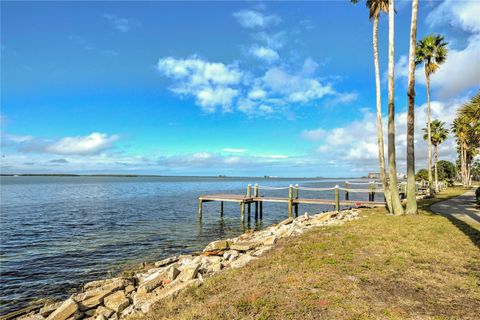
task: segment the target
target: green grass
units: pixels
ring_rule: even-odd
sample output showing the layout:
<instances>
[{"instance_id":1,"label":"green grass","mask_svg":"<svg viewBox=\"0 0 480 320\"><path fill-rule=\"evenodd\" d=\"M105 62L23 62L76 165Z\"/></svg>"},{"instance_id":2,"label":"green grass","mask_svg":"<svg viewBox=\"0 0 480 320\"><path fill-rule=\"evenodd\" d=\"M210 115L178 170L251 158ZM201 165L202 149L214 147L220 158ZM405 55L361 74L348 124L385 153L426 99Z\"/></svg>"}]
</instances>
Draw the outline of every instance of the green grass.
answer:
<instances>
[{"instance_id":1,"label":"green grass","mask_svg":"<svg viewBox=\"0 0 480 320\"><path fill-rule=\"evenodd\" d=\"M181 293L175 300L162 303L143 318L150 319L407 319L476 319L480 306L480 251L475 242L480 233L467 225L454 224L444 217L430 213L427 207L434 202L460 194L463 189L448 189L435 200L425 200L420 203L420 214L416 216L386 216L384 209L362 209L363 219L336 226L319 228L295 238L283 240L267 255L241 269L226 271L206 279L202 287L189 289Z\"/></svg>"}]
</instances>

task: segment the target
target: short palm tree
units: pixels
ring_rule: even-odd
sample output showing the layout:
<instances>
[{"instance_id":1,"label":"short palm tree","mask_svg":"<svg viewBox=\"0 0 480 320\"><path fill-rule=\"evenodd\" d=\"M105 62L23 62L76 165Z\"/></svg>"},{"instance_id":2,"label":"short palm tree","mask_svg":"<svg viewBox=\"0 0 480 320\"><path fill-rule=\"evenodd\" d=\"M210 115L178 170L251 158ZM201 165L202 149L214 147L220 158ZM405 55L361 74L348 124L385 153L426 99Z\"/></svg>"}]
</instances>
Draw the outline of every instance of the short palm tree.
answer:
<instances>
[{"instance_id":1,"label":"short palm tree","mask_svg":"<svg viewBox=\"0 0 480 320\"><path fill-rule=\"evenodd\" d=\"M437 167L438 161L438 145L445 141L447 139L449 131L444 127L445 123L439 120L432 120L430 127L430 137L431 143L434 148L434 162L435 190L438 194L438 165ZM428 128L423 128L424 133L424 140L428 141L429 136L428 133ZM430 169L431 172L431 166Z\"/></svg>"},{"instance_id":2,"label":"short palm tree","mask_svg":"<svg viewBox=\"0 0 480 320\"><path fill-rule=\"evenodd\" d=\"M427 91L427 131L428 139L427 137L428 151L428 163L429 169L432 165L431 142L431 130L430 126L431 122L430 117L430 76L438 70L439 66L445 62L447 55L447 44L444 40L444 36L432 34L417 42L415 62L417 65L424 63ZM429 170L429 177L430 189L431 195L435 191L432 187L432 175L431 170Z\"/></svg>"},{"instance_id":3,"label":"short palm tree","mask_svg":"<svg viewBox=\"0 0 480 320\"><path fill-rule=\"evenodd\" d=\"M380 14L388 11L388 0L366 0L366 6L369 11L369 19L373 21L373 51L376 88L376 110L377 132L378 153L380 178L382 182L386 201L389 212L393 213L391 201L390 191L387 178L385 162L384 145L382 117L381 99L380 76L378 48L378 26ZM352 3L358 3L358 0L351 0Z\"/></svg>"}]
</instances>

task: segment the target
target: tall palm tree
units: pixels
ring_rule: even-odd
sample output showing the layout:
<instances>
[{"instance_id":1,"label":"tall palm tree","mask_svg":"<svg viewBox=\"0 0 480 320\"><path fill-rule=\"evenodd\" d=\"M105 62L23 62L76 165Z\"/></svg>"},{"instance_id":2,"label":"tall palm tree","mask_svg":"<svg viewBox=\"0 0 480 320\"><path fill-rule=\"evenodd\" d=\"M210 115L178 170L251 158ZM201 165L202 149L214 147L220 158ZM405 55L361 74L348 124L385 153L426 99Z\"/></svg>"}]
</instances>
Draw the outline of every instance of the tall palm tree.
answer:
<instances>
[{"instance_id":1,"label":"tall palm tree","mask_svg":"<svg viewBox=\"0 0 480 320\"><path fill-rule=\"evenodd\" d=\"M458 147L460 162L460 172L463 185L471 185L471 165L473 160L480 152L480 91L468 102L463 105L457 112L457 116L453 123L452 130L456 137Z\"/></svg>"},{"instance_id":2,"label":"tall palm tree","mask_svg":"<svg viewBox=\"0 0 480 320\"><path fill-rule=\"evenodd\" d=\"M427 93L427 124L428 138L427 142L428 146L428 162L429 174L430 192L432 196L435 190L433 189L431 168L432 166L431 141L430 114L430 76L437 71L440 65L445 62L447 55L447 44L444 40L444 36L432 34L419 41L416 48L416 64L418 65L423 63L424 65L426 79Z\"/></svg>"},{"instance_id":3,"label":"tall palm tree","mask_svg":"<svg viewBox=\"0 0 480 320\"><path fill-rule=\"evenodd\" d=\"M393 210L393 214L398 215L402 215L404 212L400 200L397 184L396 155L395 148L395 130L394 115L395 111L394 102L394 63L395 65L394 56L394 17L395 13L394 4L394 0L389 0L388 14L389 20L389 41L388 64L388 160L389 182Z\"/></svg>"},{"instance_id":4,"label":"tall palm tree","mask_svg":"<svg viewBox=\"0 0 480 320\"><path fill-rule=\"evenodd\" d=\"M380 75L378 51L378 23L381 12L388 12L388 0L367 0L366 5L369 11L369 19L373 21L373 51L376 88L376 110L377 132L378 153L379 161L380 178L382 182L383 188L388 210L391 214L393 211L391 201L390 191L387 178L385 162L384 145L382 115L381 100L380 79ZM354 3L358 3L358 0L350 0Z\"/></svg>"},{"instance_id":5,"label":"tall palm tree","mask_svg":"<svg viewBox=\"0 0 480 320\"><path fill-rule=\"evenodd\" d=\"M416 214L417 212L416 192L415 179L415 167L414 144L414 116L415 94L415 62L416 40L417 19L418 9L418 0L412 0L412 13L411 22L410 39L409 62L409 68L408 89L407 93L408 99L407 124L407 197L406 214Z\"/></svg>"},{"instance_id":6,"label":"tall palm tree","mask_svg":"<svg viewBox=\"0 0 480 320\"><path fill-rule=\"evenodd\" d=\"M439 120L432 120L430 127L430 135L431 143L434 148L434 174L435 192L437 193L439 192L438 185L438 145L447 139L449 131L444 127L445 123ZM428 136L428 128L422 128L425 133L423 138L427 141L429 137Z\"/></svg>"}]
</instances>

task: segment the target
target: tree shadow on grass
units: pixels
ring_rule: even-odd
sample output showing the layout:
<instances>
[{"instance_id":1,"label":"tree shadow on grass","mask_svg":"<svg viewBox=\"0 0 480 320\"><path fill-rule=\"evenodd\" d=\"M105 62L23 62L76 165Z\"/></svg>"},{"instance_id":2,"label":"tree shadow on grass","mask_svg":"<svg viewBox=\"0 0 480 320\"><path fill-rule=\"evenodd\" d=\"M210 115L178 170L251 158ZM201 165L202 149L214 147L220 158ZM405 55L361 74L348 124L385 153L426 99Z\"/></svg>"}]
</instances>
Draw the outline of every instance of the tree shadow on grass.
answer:
<instances>
[{"instance_id":1,"label":"tree shadow on grass","mask_svg":"<svg viewBox=\"0 0 480 320\"><path fill-rule=\"evenodd\" d=\"M480 231L469 224L457 218L452 215L441 215L446 218L461 231L470 238L473 243L473 244L477 246L477 248L480 248Z\"/></svg>"}]
</instances>

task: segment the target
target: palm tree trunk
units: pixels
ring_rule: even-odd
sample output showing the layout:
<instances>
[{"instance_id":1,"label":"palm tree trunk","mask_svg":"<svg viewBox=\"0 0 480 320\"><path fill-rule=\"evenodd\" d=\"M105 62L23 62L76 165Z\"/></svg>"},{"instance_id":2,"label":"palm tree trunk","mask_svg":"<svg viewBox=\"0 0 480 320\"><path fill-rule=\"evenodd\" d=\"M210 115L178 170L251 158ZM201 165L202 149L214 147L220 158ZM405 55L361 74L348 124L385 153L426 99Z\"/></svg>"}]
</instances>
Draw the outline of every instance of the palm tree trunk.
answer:
<instances>
[{"instance_id":1,"label":"palm tree trunk","mask_svg":"<svg viewBox=\"0 0 480 320\"><path fill-rule=\"evenodd\" d=\"M434 175L435 181L435 192L437 193L439 192L438 185L438 146L436 145L434 145L434 163L435 177Z\"/></svg>"},{"instance_id":2,"label":"palm tree trunk","mask_svg":"<svg viewBox=\"0 0 480 320\"><path fill-rule=\"evenodd\" d=\"M417 212L416 192L415 181L415 167L414 144L414 121L415 87L415 57L416 35L417 24L418 0L412 0L412 12L410 38L409 61L408 96L407 129L407 195L406 214L416 214Z\"/></svg>"},{"instance_id":3,"label":"palm tree trunk","mask_svg":"<svg viewBox=\"0 0 480 320\"><path fill-rule=\"evenodd\" d=\"M395 128L394 117L395 113L394 100L394 26L394 17L395 13L394 8L394 0L389 0L389 42L388 75L388 159L389 183L391 195L393 211L393 214L398 215L403 215L403 208L400 201L397 183L396 158L395 141Z\"/></svg>"},{"instance_id":4,"label":"palm tree trunk","mask_svg":"<svg viewBox=\"0 0 480 320\"><path fill-rule=\"evenodd\" d=\"M430 77L426 69L426 64L425 67L426 78L427 90L427 134L428 156L428 175L429 185L430 195L434 197L435 190L433 186L432 169L432 163L431 140L431 118L430 113L431 115L430 102Z\"/></svg>"},{"instance_id":5,"label":"palm tree trunk","mask_svg":"<svg viewBox=\"0 0 480 320\"><path fill-rule=\"evenodd\" d=\"M383 187L385 199L386 199L387 208L390 213L393 213L390 192L388 184L385 166L384 143L381 104L380 76L379 66L378 49L378 22L379 18L377 14L374 19L373 24L373 42L374 64L375 70L376 92L376 100L377 132L378 146L379 164L380 176Z\"/></svg>"}]
</instances>

